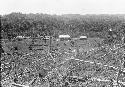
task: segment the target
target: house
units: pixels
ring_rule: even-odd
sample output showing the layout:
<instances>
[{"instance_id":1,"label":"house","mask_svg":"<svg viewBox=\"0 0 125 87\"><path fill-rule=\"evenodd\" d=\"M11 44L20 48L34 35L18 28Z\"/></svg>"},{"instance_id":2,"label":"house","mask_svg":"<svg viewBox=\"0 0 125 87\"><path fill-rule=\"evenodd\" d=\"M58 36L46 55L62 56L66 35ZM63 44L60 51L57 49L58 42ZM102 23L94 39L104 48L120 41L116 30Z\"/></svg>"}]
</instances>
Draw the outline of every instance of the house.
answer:
<instances>
[{"instance_id":1,"label":"house","mask_svg":"<svg viewBox=\"0 0 125 87\"><path fill-rule=\"evenodd\" d=\"M59 35L59 37L60 41L69 40L71 40L70 36L68 35Z\"/></svg>"},{"instance_id":2,"label":"house","mask_svg":"<svg viewBox=\"0 0 125 87\"><path fill-rule=\"evenodd\" d=\"M31 37L25 36L18 36L15 38L22 39L29 39Z\"/></svg>"},{"instance_id":3,"label":"house","mask_svg":"<svg viewBox=\"0 0 125 87\"><path fill-rule=\"evenodd\" d=\"M86 40L87 38L87 36L80 36L80 40Z\"/></svg>"},{"instance_id":4,"label":"house","mask_svg":"<svg viewBox=\"0 0 125 87\"><path fill-rule=\"evenodd\" d=\"M25 40L23 39L26 37L23 36L17 36L15 39L19 41Z\"/></svg>"},{"instance_id":5,"label":"house","mask_svg":"<svg viewBox=\"0 0 125 87\"><path fill-rule=\"evenodd\" d=\"M109 29L109 31L112 31L112 29Z\"/></svg>"},{"instance_id":6,"label":"house","mask_svg":"<svg viewBox=\"0 0 125 87\"><path fill-rule=\"evenodd\" d=\"M24 36L18 36L15 38L24 38Z\"/></svg>"}]
</instances>

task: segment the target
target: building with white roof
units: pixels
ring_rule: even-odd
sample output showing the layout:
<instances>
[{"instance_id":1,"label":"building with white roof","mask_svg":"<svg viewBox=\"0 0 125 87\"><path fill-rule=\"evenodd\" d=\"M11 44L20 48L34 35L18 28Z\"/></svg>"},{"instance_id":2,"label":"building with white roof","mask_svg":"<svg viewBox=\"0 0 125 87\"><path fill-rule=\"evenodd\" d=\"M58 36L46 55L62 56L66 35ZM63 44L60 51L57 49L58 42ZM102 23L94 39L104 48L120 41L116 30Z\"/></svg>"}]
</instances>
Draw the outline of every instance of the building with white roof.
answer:
<instances>
[{"instance_id":1,"label":"building with white roof","mask_svg":"<svg viewBox=\"0 0 125 87\"><path fill-rule=\"evenodd\" d=\"M69 40L71 39L70 36L71 35L59 35L59 37L60 41Z\"/></svg>"},{"instance_id":2,"label":"building with white roof","mask_svg":"<svg viewBox=\"0 0 125 87\"><path fill-rule=\"evenodd\" d=\"M110 31L112 31L111 27L109 30Z\"/></svg>"},{"instance_id":3,"label":"building with white roof","mask_svg":"<svg viewBox=\"0 0 125 87\"><path fill-rule=\"evenodd\" d=\"M68 35L59 35L59 38L70 38L70 36Z\"/></svg>"},{"instance_id":4,"label":"building with white roof","mask_svg":"<svg viewBox=\"0 0 125 87\"><path fill-rule=\"evenodd\" d=\"M15 38L24 38L24 36L18 36Z\"/></svg>"},{"instance_id":5,"label":"building with white roof","mask_svg":"<svg viewBox=\"0 0 125 87\"><path fill-rule=\"evenodd\" d=\"M80 40L84 40L87 39L87 36L80 36Z\"/></svg>"}]
</instances>

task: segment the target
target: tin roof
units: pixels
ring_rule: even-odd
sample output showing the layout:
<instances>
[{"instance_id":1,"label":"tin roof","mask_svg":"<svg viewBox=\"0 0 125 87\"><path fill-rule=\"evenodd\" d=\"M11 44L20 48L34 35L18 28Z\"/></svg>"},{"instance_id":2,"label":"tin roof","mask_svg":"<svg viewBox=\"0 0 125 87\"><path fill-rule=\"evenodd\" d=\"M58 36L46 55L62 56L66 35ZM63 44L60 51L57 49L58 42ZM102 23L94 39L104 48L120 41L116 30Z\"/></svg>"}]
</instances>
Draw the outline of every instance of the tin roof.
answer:
<instances>
[{"instance_id":1,"label":"tin roof","mask_svg":"<svg viewBox=\"0 0 125 87\"><path fill-rule=\"evenodd\" d=\"M59 35L59 38L70 38L70 36L68 35Z\"/></svg>"},{"instance_id":2,"label":"tin roof","mask_svg":"<svg viewBox=\"0 0 125 87\"><path fill-rule=\"evenodd\" d=\"M24 38L24 36L17 36L17 38Z\"/></svg>"},{"instance_id":3,"label":"tin roof","mask_svg":"<svg viewBox=\"0 0 125 87\"><path fill-rule=\"evenodd\" d=\"M109 29L109 31L112 31L112 29Z\"/></svg>"},{"instance_id":4,"label":"tin roof","mask_svg":"<svg viewBox=\"0 0 125 87\"><path fill-rule=\"evenodd\" d=\"M80 36L80 38L87 38L87 36Z\"/></svg>"}]
</instances>

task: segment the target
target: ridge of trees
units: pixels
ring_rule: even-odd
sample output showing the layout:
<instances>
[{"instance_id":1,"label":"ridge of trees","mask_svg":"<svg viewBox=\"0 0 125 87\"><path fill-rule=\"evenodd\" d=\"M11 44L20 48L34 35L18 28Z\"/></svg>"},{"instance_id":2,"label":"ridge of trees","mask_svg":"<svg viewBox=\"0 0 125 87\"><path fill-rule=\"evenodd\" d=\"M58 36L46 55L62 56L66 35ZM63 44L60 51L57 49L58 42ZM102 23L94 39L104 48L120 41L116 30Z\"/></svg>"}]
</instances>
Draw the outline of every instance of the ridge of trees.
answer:
<instances>
[{"instance_id":1,"label":"ridge of trees","mask_svg":"<svg viewBox=\"0 0 125 87\"><path fill-rule=\"evenodd\" d=\"M118 32L125 33L125 15L108 15L104 14L100 15L83 15L75 14L57 15L39 14L28 14L16 13L13 13L9 14L0 16L1 22L1 32L2 38L5 38L10 39L15 37L19 35L35 37L39 34L40 35L50 35L56 37L58 37L59 34L68 34L72 36L70 37L77 37L80 35L86 35L90 37L96 37L105 38L105 36L107 32L110 29L114 30Z\"/></svg>"}]
</instances>

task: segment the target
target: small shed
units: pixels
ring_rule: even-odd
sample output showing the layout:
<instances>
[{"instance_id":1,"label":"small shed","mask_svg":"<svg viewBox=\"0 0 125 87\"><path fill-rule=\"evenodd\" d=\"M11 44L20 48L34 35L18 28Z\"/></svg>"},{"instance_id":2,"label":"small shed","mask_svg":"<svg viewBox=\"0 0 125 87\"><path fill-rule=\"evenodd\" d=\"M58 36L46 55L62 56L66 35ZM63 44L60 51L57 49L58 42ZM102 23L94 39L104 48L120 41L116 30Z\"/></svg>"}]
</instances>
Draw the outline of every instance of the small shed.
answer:
<instances>
[{"instance_id":1,"label":"small shed","mask_svg":"<svg viewBox=\"0 0 125 87\"><path fill-rule=\"evenodd\" d=\"M87 36L80 36L80 40L86 40L87 38Z\"/></svg>"},{"instance_id":2,"label":"small shed","mask_svg":"<svg viewBox=\"0 0 125 87\"><path fill-rule=\"evenodd\" d=\"M59 35L59 37L60 41L69 40L71 40L70 35Z\"/></svg>"},{"instance_id":3,"label":"small shed","mask_svg":"<svg viewBox=\"0 0 125 87\"><path fill-rule=\"evenodd\" d=\"M15 38L24 38L24 36L18 36Z\"/></svg>"},{"instance_id":4,"label":"small shed","mask_svg":"<svg viewBox=\"0 0 125 87\"><path fill-rule=\"evenodd\" d=\"M111 27L109 30L110 31L112 31Z\"/></svg>"},{"instance_id":5,"label":"small shed","mask_svg":"<svg viewBox=\"0 0 125 87\"><path fill-rule=\"evenodd\" d=\"M23 36L17 36L15 39L19 41L21 41L25 39L25 37Z\"/></svg>"}]
</instances>

